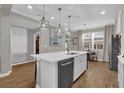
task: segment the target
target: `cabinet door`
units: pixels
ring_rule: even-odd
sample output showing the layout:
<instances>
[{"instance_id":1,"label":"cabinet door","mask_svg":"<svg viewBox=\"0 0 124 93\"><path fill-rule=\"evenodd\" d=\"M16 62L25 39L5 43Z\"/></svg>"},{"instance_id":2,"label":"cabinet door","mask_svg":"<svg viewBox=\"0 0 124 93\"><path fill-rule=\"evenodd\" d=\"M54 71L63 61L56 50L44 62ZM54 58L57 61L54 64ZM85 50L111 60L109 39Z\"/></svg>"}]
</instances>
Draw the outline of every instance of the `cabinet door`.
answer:
<instances>
[{"instance_id":1,"label":"cabinet door","mask_svg":"<svg viewBox=\"0 0 124 93\"><path fill-rule=\"evenodd\" d=\"M74 58L74 80L76 80L86 70L85 68L86 68L86 64L87 62L86 62L87 60L85 61L86 58L85 58L87 56L81 55ZM85 62L84 61L85 61Z\"/></svg>"},{"instance_id":2,"label":"cabinet door","mask_svg":"<svg viewBox=\"0 0 124 93\"><path fill-rule=\"evenodd\" d=\"M119 88L124 88L124 64L120 62L120 59L118 62L118 80Z\"/></svg>"},{"instance_id":3,"label":"cabinet door","mask_svg":"<svg viewBox=\"0 0 124 93\"><path fill-rule=\"evenodd\" d=\"M83 63L84 67L83 70L84 72L87 68L87 54L84 54L83 57Z\"/></svg>"},{"instance_id":4,"label":"cabinet door","mask_svg":"<svg viewBox=\"0 0 124 93\"><path fill-rule=\"evenodd\" d=\"M80 73L81 75L84 71L85 64L84 63L84 55L81 55L80 58L80 64L81 70L80 68Z\"/></svg>"},{"instance_id":5,"label":"cabinet door","mask_svg":"<svg viewBox=\"0 0 124 93\"><path fill-rule=\"evenodd\" d=\"M79 77L81 69L80 58L80 56L78 56L74 58L74 76L73 80L75 80Z\"/></svg>"},{"instance_id":6,"label":"cabinet door","mask_svg":"<svg viewBox=\"0 0 124 93\"><path fill-rule=\"evenodd\" d=\"M123 65L119 63L118 68L118 79L119 87L122 88L123 86L123 72L122 74L123 70Z\"/></svg>"},{"instance_id":7,"label":"cabinet door","mask_svg":"<svg viewBox=\"0 0 124 93\"><path fill-rule=\"evenodd\" d=\"M120 74L120 68L121 66L119 61L118 64L118 83L120 87L120 78L121 80L120 76L121 72Z\"/></svg>"}]
</instances>

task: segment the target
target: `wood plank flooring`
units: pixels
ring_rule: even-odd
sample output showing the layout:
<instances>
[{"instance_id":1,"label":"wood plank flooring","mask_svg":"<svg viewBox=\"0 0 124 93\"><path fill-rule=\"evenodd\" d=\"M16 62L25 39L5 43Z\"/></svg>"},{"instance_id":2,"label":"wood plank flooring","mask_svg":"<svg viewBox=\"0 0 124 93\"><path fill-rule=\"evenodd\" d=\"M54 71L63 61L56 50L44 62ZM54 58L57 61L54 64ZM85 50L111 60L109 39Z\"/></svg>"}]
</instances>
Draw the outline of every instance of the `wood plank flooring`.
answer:
<instances>
[{"instance_id":1,"label":"wood plank flooring","mask_svg":"<svg viewBox=\"0 0 124 93\"><path fill-rule=\"evenodd\" d=\"M117 72L109 70L109 63L105 62L97 62L92 61L88 62L88 70L75 82L72 86L72 88L116 88L118 87L117 78Z\"/></svg>"},{"instance_id":2,"label":"wood plank flooring","mask_svg":"<svg viewBox=\"0 0 124 93\"><path fill-rule=\"evenodd\" d=\"M24 64L21 65L13 66L12 71L12 73L8 76L0 78L0 88L31 88L35 87L35 63L33 62Z\"/></svg>"},{"instance_id":3,"label":"wood plank flooring","mask_svg":"<svg viewBox=\"0 0 124 93\"><path fill-rule=\"evenodd\" d=\"M94 62L90 61L92 62L88 62L88 70L83 74L82 75L72 86L72 88L114 88L118 87L117 78L117 72L109 70L109 63L103 62ZM0 78L0 87L3 88L26 88L31 87L29 88L35 87L35 79L34 81L35 75L35 63L34 62L30 63L16 66L13 67L13 71L12 71L11 75L4 77Z\"/></svg>"}]
</instances>

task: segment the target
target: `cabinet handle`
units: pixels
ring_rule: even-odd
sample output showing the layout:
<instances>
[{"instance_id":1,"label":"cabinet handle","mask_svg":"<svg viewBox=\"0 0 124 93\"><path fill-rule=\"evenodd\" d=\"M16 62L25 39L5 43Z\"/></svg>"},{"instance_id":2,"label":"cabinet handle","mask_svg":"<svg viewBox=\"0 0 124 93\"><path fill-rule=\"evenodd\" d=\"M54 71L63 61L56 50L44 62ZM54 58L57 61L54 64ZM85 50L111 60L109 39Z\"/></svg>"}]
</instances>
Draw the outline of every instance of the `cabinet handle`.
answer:
<instances>
[{"instance_id":1,"label":"cabinet handle","mask_svg":"<svg viewBox=\"0 0 124 93\"><path fill-rule=\"evenodd\" d=\"M69 62L61 64L63 66L65 66L71 64L73 62Z\"/></svg>"}]
</instances>

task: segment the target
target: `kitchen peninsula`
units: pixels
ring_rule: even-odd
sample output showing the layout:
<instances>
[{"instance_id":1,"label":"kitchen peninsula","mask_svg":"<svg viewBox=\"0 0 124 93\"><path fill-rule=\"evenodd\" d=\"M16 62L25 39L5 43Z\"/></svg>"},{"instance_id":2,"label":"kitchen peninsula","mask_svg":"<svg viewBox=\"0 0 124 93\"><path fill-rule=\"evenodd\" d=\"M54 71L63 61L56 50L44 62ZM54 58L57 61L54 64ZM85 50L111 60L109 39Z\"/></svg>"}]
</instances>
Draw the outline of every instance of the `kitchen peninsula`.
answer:
<instances>
[{"instance_id":1,"label":"kitchen peninsula","mask_svg":"<svg viewBox=\"0 0 124 93\"><path fill-rule=\"evenodd\" d=\"M72 51L68 54L67 54L63 51L59 51L61 52L44 53L43 54L31 55L33 57L36 59L37 59L37 67L38 65L37 74L37 81L38 79L37 83L39 87L44 88L56 88L71 87L71 86L76 79L84 72L86 71L87 67L87 52L85 51Z\"/></svg>"}]
</instances>

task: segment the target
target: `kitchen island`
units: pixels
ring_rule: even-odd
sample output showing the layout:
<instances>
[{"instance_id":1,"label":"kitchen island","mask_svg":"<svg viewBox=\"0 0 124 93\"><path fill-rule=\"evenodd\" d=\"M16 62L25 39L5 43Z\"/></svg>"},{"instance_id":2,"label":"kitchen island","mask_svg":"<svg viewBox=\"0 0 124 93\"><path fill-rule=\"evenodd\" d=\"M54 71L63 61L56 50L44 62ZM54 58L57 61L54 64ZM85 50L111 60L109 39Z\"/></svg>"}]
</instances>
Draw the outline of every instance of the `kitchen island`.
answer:
<instances>
[{"instance_id":1,"label":"kitchen island","mask_svg":"<svg viewBox=\"0 0 124 93\"><path fill-rule=\"evenodd\" d=\"M85 70L86 72L87 66L87 51L72 51L68 54L67 54L63 51L59 51L61 52L44 53L43 54L31 55L32 56L36 59L37 59L37 67L38 65L37 74L37 83L39 87L44 88L50 88L67 87L71 87L71 85Z\"/></svg>"}]
</instances>

